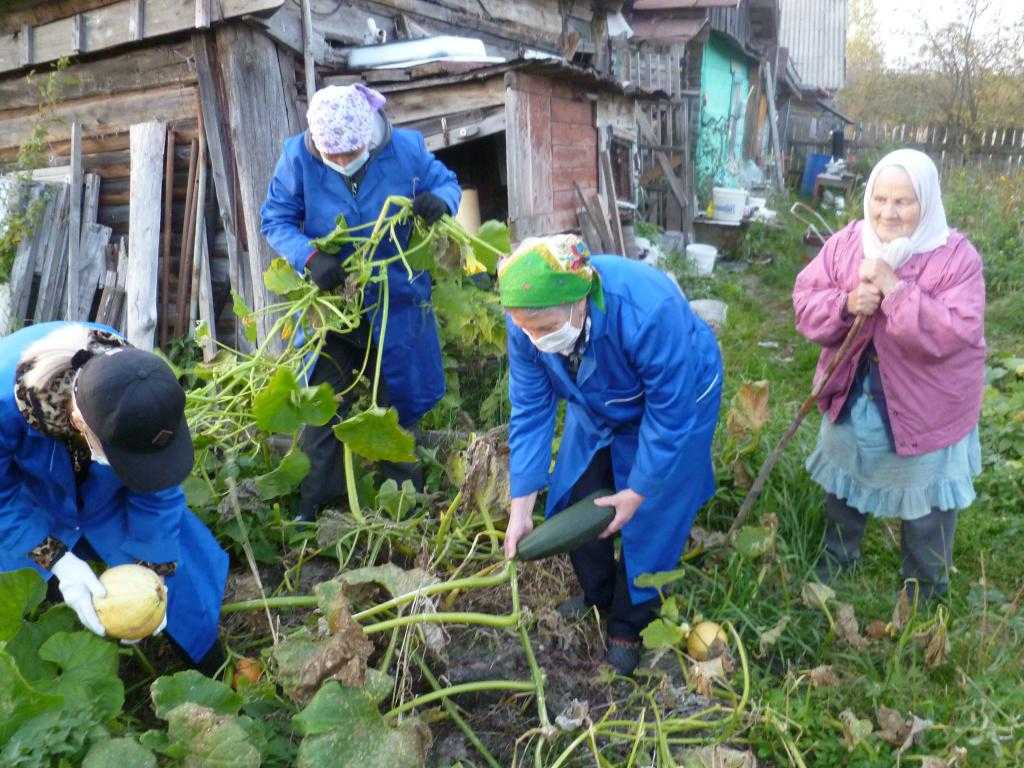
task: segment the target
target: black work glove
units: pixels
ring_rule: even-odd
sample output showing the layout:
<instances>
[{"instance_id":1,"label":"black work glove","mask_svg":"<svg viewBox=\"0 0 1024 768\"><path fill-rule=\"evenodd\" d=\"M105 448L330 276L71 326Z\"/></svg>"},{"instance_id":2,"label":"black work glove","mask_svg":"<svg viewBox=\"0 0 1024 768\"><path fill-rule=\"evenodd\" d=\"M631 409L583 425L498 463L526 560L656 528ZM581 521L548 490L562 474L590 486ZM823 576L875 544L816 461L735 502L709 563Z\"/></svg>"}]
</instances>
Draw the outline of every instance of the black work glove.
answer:
<instances>
[{"instance_id":1,"label":"black work glove","mask_svg":"<svg viewBox=\"0 0 1024 768\"><path fill-rule=\"evenodd\" d=\"M447 204L437 196L430 192L423 192L414 197L412 210L415 215L421 217L427 225L432 225L449 212Z\"/></svg>"},{"instance_id":2,"label":"black work glove","mask_svg":"<svg viewBox=\"0 0 1024 768\"><path fill-rule=\"evenodd\" d=\"M321 291L331 291L343 283L345 278L345 273L341 266L341 261L337 256L333 256L317 251L310 258L306 264L306 270L313 281Z\"/></svg>"}]
</instances>

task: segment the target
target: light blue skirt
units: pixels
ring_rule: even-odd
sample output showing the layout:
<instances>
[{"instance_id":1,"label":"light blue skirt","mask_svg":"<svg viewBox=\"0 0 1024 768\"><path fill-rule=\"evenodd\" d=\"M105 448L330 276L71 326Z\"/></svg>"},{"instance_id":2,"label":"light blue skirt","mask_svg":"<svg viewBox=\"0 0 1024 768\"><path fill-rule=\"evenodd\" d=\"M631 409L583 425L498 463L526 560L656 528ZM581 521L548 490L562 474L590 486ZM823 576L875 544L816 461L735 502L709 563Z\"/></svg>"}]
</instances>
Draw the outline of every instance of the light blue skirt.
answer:
<instances>
[{"instance_id":1,"label":"light blue skirt","mask_svg":"<svg viewBox=\"0 0 1024 768\"><path fill-rule=\"evenodd\" d=\"M981 451L978 426L955 444L923 455L908 457L898 455L893 449L887 427L875 401L858 387L847 418L836 424L823 417L816 448L805 463L811 478L827 491L861 512L875 516L913 520L927 515L934 509L950 510L967 508L975 499L973 480L981 471Z\"/></svg>"}]
</instances>

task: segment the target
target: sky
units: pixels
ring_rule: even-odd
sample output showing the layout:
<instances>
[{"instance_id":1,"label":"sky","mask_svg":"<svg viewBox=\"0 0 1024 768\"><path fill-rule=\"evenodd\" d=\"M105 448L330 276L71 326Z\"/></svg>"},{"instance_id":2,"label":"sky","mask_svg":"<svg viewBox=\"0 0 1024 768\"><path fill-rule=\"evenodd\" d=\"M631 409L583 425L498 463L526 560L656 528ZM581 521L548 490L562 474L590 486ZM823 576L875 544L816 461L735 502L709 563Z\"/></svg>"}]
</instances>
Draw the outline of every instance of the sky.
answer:
<instances>
[{"instance_id":1,"label":"sky","mask_svg":"<svg viewBox=\"0 0 1024 768\"><path fill-rule=\"evenodd\" d=\"M923 30L923 20L935 27L940 27L956 19L964 3L956 0L875 0L880 36L884 42L887 63L897 67L902 60L912 62L917 58L918 44L910 41ZM997 25L1024 21L1024 0L988 0L992 8L982 23L990 29Z\"/></svg>"}]
</instances>

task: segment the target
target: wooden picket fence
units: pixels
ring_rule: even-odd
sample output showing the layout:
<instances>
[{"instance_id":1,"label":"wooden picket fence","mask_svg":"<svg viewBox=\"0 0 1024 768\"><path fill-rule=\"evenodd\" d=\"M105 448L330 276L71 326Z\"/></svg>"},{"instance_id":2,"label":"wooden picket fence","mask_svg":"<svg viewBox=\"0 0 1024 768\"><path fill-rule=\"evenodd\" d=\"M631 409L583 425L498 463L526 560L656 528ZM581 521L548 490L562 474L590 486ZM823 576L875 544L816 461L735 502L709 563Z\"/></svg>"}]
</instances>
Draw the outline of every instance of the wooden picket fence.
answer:
<instances>
[{"instance_id":1,"label":"wooden picket fence","mask_svg":"<svg viewBox=\"0 0 1024 768\"><path fill-rule=\"evenodd\" d=\"M943 125L917 125L878 123L868 123L846 127L846 141L848 154L859 154L867 150L898 146L915 148L925 152L935 161L944 176L954 169L968 165L984 167L1000 173L1024 172L1024 127L1002 127L971 133ZM802 166L802 159L810 152L828 152L830 145L829 133L835 121L808 119L796 119L788 126L791 159Z\"/></svg>"}]
</instances>

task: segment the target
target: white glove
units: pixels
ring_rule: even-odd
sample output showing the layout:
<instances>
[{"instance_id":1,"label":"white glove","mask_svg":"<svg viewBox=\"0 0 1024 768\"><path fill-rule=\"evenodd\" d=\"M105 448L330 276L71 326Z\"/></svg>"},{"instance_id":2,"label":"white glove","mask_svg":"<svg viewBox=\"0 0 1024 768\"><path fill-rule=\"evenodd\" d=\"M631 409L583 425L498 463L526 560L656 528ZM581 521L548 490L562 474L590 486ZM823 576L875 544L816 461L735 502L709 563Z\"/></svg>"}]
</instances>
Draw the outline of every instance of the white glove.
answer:
<instances>
[{"instance_id":1,"label":"white glove","mask_svg":"<svg viewBox=\"0 0 1024 768\"><path fill-rule=\"evenodd\" d=\"M51 571L58 580L59 589L66 604L74 610L83 626L100 636L105 635L105 630L96 613L93 603L93 597L106 597L106 590L88 564L69 551L62 556L52 567Z\"/></svg>"},{"instance_id":2,"label":"white glove","mask_svg":"<svg viewBox=\"0 0 1024 768\"><path fill-rule=\"evenodd\" d=\"M165 629L167 622L166 612L160 624L151 635L151 637L158 635ZM138 644L142 640L128 640L122 639L120 644L128 646Z\"/></svg>"}]
</instances>

